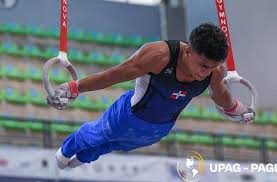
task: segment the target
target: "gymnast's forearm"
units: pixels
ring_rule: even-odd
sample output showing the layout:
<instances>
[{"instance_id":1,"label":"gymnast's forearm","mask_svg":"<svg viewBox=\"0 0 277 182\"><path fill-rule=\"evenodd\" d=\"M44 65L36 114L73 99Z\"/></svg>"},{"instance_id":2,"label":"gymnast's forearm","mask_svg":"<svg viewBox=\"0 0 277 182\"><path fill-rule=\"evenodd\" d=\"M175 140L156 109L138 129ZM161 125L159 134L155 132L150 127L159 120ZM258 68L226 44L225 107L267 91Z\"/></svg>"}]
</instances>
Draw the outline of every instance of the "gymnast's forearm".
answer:
<instances>
[{"instance_id":1,"label":"gymnast's forearm","mask_svg":"<svg viewBox=\"0 0 277 182\"><path fill-rule=\"evenodd\" d=\"M79 80L78 85L78 90L80 93L85 92L103 89L111 86L118 83L126 81L131 80L137 77L136 73L135 75L133 69L129 67L130 68L125 68L125 66L123 66L127 63L123 63L122 65L112 68L102 72L89 75L88 76L84 78ZM133 72L131 74L132 70ZM128 71L123 71L126 70Z\"/></svg>"},{"instance_id":2,"label":"gymnast's forearm","mask_svg":"<svg viewBox=\"0 0 277 182\"><path fill-rule=\"evenodd\" d=\"M234 106L234 100L233 98L227 89L226 89L221 93L223 94L213 94L211 97L216 104L221 107L222 107L227 110L233 108Z\"/></svg>"},{"instance_id":3,"label":"gymnast's forearm","mask_svg":"<svg viewBox=\"0 0 277 182\"><path fill-rule=\"evenodd\" d=\"M103 89L108 87L112 85L111 80L104 75L106 74L100 73L94 73L96 74L92 74L84 78L79 80L78 85L78 89L80 93L85 92L97 90Z\"/></svg>"}]
</instances>

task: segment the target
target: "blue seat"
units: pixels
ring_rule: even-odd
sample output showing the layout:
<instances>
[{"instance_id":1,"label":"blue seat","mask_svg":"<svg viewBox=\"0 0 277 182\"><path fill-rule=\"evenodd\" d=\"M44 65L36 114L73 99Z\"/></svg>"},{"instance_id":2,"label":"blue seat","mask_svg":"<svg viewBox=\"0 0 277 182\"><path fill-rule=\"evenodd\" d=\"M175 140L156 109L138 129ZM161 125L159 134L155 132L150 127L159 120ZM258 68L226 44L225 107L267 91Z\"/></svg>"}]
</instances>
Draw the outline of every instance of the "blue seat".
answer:
<instances>
[{"instance_id":1,"label":"blue seat","mask_svg":"<svg viewBox=\"0 0 277 182\"><path fill-rule=\"evenodd\" d=\"M72 50L71 48L68 52L68 57L70 61L83 64L88 62L86 60L87 58L87 56L86 58L83 52L77 49L72 48Z\"/></svg>"},{"instance_id":2,"label":"blue seat","mask_svg":"<svg viewBox=\"0 0 277 182\"><path fill-rule=\"evenodd\" d=\"M200 108L198 106L191 104L190 104L181 112L180 117L185 119L190 118L198 119L201 118Z\"/></svg>"},{"instance_id":3,"label":"blue seat","mask_svg":"<svg viewBox=\"0 0 277 182\"><path fill-rule=\"evenodd\" d=\"M86 40L85 37L85 35L83 31L72 28L68 33L68 38L71 40L75 40L82 41Z\"/></svg>"},{"instance_id":4,"label":"blue seat","mask_svg":"<svg viewBox=\"0 0 277 182\"><path fill-rule=\"evenodd\" d=\"M113 32L110 36L111 42L112 44L124 46L127 45L127 41L121 34Z\"/></svg>"},{"instance_id":5,"label":"blue seat","mask_svg":"<svg viewBox=\"0 0 277 182\"><path fill-rule=\"evenodd\" d=\"M36 36L45 38L49 38L50 36L50 34L46 29L39 25L30 25L26 27L26 34L32 36Z\"/></svg>"},{"instance_id":6,"label":"blue seat","mask_svg":"<svg viewBox=\"0 0 277 182\"><path fill-rule=\"evenodd\" d=\"M39 58L43 58L41 50L35 45L31 44L27 44L26 46L25 44L22 50L22 55L25 56Z\"/></svg>"},{"instance_id":7,"label":"blue seat","mask_svg":"<svg viewBox=\"0 0 277 182\"><path fill-rule=\"evenodd\" d=\"M134 46L137 47L141 46L145 43L142 37L138 35L134 35L127 38L128 39L128 43L130 46Z\"/></svg>"},{"instance_id":8,"label":"blue seat","mask_svg":"<svg viewBox=\"0 0 277 182\"><path fill-rule=\"evenodd\" d=\"M90 53L89 54L87 58L87 60L86 58L88 64L93 64L106 65L107 59L105 55L101 52L97 51L94 51Z\"/></svg>"},{"instance_id":9,"label":"blue seat","mask_svg":"<svg viewBox=\"0 0 277 182\"><path fill-rule=\"evenodd\" d=\"M219 113L215 107L216 106L214 106L208 105L210 106L203 107L201 113L201 118L205 120L223 121L225 120L223 116Z\"/></svg>"},{"instance_id":10,"label":"blue seat","mask_svg":"<svg viewBox=\"0 0 277 182\"><path fill-rule=\"evenodd\" d=\"M29 66L27 69L26 74L27 78L32 80L34 81L41 82L42 80L42 70L34 66Z\"/></svg>"},{"instance_id":11,"label":"blue seat","mask_svg":"<svg viewBox=\"0 0 277 182\"><path fill-rule=\"evenodd\" d=\"M87 40L90 41L98 43L106 43L106 37L103 33L99 32L96 32L94 31L87 34Z\"/></svg>"},{"instance_id":12,"label":"blue seat","mask_svg":"<svg viewBox=\"0 0 277 182\"><path fill-rule=\"evenodd\" d=\"M19 24L14 22L9 22L7 23L2 25L1 32L11 33L16 34L25 34L25 28Z\"/></svg>"},{"instance_id":13,"label":"blue seat","mask_svg":"<svg viewBox=\"0 0 277 182\"><path fill-rule=\"evenodd\" d=\"M0 56L3 52L4 54L4 49L3 44L4 43L0 42Z\"/></svg>"},{"instance_id":14,"label":"blue seat","mask_svg":"<svg viewBox=\"0 0 277 182\"><path fill-rule=\"evenodd\" d=\"M4 76L8 78L9 79L13 79L21 81L23 81L27 79L27 77L25 73L26 72L21 71L18 67L11 64L6 64L5 66L4 64L3 71Z\"/></svg>"},{"instance_id":15,"label":"blue seat","mask_svg":"<svg viewBox=\"0 0 277 182\"><path fill-rule=\"evenodd\" d=\"M18 48L17 44L13 42L4 42L3 45L3 53L4 53L16 56L20 56L22 55L22 51Z\"/></svg>"},{"instance_id":16,"label":"blue seat","mask_svg":"<svg viewBox=\"0 0 277 182\"><path fill-rule=\"evenodd\" d=\"M49 34L51 38L59 39L60 35L60 29L57 27L50 27L48 30Z\"/></svg>"},{"instance_id":17,"label":"blue seat","mask_svg":"<svg viewBox=\"0 0 277 182\"><path fill-rule=\"evenodd\" d=\"M107 61L107 65L117 65L125 61L126 59L126 57L120 53L119 52L116 52L112 53L112 54Z\"/></svg>"},{"instance_id":18,"label":"blue seat","mask_svg":"<svg viewBox=\"0 0 277 182\"><path fill-rule=\"evenodd\" d=\"M55 67L53 68L49 71L49 77L51 81L52 79L55 83L59 84L69 81L69 77L67 76L66 75L65 71L62 69Z\"/></svg>"},{"instance_id":19,"label":"blue seat","mask_svg":"<svg viewBox=\"0 0 277 182\"><path fill-rule=\"evenodd\" d=\"M51 46L49 47L43 52L42 53L42 57L46 60L47 60L54 57L58 56L59 51L60 50L56 47Z\"/></svg>"},{"instance_id":20,"label":"blue seat","mask_svg":"<svg viewBox=\"0 0 277 182\"><path fill-rule=\"evenodd\" d=\"M27 93L26 95L27 99L28 102L34 105L40 106L47 107L48 105L45 98L44 94L33 88L31 88Z\"/></svg>"},{"instance_id":21,"label":"blue seat","mask_svg":"<svg viewBox=\"0 0 277 182\"><path fill-rule=\"evenodd\" d=\"M4 97L6 101L12 103L12 104L23 105L27 103L27 99L25 95L20 94L19 91L11 87L6 87L4 91Z\"/></svg>"}]
</instances>

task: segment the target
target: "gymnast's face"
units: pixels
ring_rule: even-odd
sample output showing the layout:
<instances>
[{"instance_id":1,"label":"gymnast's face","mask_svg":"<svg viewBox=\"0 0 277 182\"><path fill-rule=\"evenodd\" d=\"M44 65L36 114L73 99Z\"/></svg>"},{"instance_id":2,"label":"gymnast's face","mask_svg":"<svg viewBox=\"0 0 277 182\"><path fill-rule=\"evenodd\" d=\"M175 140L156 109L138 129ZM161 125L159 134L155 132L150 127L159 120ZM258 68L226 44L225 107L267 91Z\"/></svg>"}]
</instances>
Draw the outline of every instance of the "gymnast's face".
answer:
<instances>
[{"instance_id":1,"label":"gymnast's face","mask_svg":"<svg viewBox=\"0 0 277 182\"><path fill-rule=\"evenodd\" d=\"M189 47L185 50L184 60L185 58L186 62L186 68L187 68L191 75L195 80L200 81L204 79L208 76L209 76L211 72L215 70L218 65L221 64L220 62L206 58L203 54L201 56Z\"/></svg>"}]
</instances>

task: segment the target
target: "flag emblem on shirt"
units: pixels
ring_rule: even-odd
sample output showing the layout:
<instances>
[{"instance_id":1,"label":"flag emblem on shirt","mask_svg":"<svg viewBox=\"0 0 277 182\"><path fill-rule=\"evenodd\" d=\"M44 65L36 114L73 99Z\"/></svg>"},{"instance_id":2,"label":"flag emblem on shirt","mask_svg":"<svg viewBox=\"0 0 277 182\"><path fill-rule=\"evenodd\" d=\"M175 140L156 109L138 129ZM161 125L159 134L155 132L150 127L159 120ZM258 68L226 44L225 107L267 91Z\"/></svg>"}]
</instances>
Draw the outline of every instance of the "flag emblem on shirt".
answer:
<instances>
[{"instance_id":1,"label":"flag emblem on shirt","mask_svg":"<svg viewBox=\"0 0 277 182\"><path fill-rule=\"evenodd\" d=\"M185 97L187 95L187 91L178 91L180 92L171 93L173 94L169 97L172 99L176 100L180 97Z\"/></svg>"}]
</instances>

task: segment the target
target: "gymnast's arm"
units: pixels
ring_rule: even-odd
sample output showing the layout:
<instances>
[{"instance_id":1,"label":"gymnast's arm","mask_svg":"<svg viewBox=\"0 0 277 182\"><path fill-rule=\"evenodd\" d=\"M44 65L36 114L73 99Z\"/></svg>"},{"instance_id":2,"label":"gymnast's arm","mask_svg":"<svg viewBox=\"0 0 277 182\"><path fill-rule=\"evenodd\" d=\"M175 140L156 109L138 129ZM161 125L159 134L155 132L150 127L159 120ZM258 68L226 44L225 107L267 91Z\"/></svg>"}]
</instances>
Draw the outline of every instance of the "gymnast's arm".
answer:
<instances>
[{"instance_id":1,"label":"gymnast's arm","mask_svg":"<svg viewBox=\"0 0 277 182\"><path fill-rule=\"evenodd\" d=\"M102 89L112 86L114 84L126 81L131 80L144 75L148 73L158 73L166 66L169 61L169 50L165 42L161 41L157 41L159 42L148 43L144 45L138 50L129 58L121 64L115 67L109 69L102 72L89 75L78 82L78 88L79 92L85 92Z\"/></svg>"},{"instance_id":2,"label":"gymnast's arm","mask_svg":"<svg viewBox=\"0 0 277 182\"><path fill-rule=\"evenodd\" d=\"M215 103L217 105L221 107L225 110L228 110L234 107L235 106L235 102L230 93L226 87L223 81L224 75L224 67L222 64L218 66L213 72L210 84L210 94L212 99Z\"/></svg>"},{"instance_id":3,"label":"gymnast's arm","mask_svg":"<svg viewBox=\"0 0 277 182\"><path fill-rule=\"evenodd\" d=\"M239 99L233 98L228 90L225 85L223 80L224 74L224 67L220 65L213 73L210 85L211 92L211 97L217 106L221 107L218 109L221 114L229 119L231 118L237 121L240 121L240 123L245 123L245 124L249 123L253 121L255 117L255 111L250 107L244 105Z\"/></svg>"}]
</instances>

